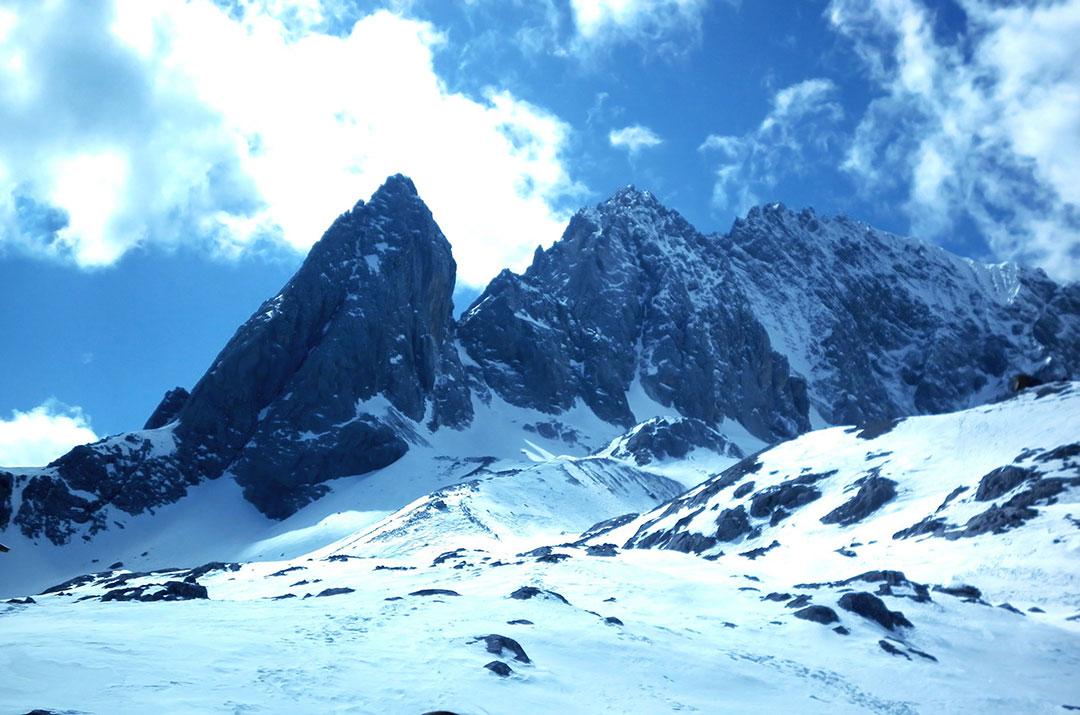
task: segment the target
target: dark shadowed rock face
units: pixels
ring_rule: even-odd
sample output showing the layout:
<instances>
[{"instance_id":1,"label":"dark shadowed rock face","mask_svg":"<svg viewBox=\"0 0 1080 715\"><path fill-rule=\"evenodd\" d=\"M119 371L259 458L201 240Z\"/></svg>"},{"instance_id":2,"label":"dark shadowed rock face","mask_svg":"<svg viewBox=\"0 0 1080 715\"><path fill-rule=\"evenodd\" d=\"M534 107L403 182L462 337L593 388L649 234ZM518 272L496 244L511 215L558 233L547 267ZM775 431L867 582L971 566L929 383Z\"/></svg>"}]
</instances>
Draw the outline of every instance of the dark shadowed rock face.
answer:
<instances>
[{"instance_id":1,"label":"dark shadowed rock face","mask_svg":"<svg viewBox=\"0 0 1080 715\"><path fill-rule=\"evenodd\" d=\"M177 434L184 444L210 449L208 459L193 451L189 458L213 474L228 465L252 502L270 516L285 517L321 492L316 485L333 478L367 472L393 463L407 451L409 436L401 418L420 422L430 401L432 426L463 427L471 418L471 402L453 341L452 296L456 267L449 245L409 179L398 175L387 180L366 205L362 202L336 220L289 283L241 327L194 389L180 416Z\"/></svg>"},{"instance_id":2,"label":"dark shadowed rock face","mask_svg":"<svg viewBox=\"0 0 1080 715\"><path fill-rule=\"evenodd\" d=\"M11 504L15 476L11 473L0 470L0 530L5 529L8 525L12 515Z\"/></svg>"},{"instance_id":3,"label":"dark shadowed rock face","mask_svg":"<svg viewBox=\"0 0 1080 715\"><path fill-rule=\"evenodd\" d=\"M538 250L529 269L521 277L504 270L464 315L460 324L461 342L489 385L510 403L551 412L566 410L579 399L607 422L627 427L652 415L634 415L627 394L636 385L655 401L678 409L681 414L715 425L727 417L741 422L752 433L768 441L790 437L809 428L805 385L790 374L786 359L772 350L766 333L743 296L724 278L724 260L714 241L703 236L676 213L661 206L651 195L630 187L595 208L575 214L561 240L545 252Z\"/></svg>"},{"instance_id":4,"label":"dark shadowed rock face","mask_svg":"<svg viewBox=\"0 0 1080 715\"><path fill-rule=\"evenodd\" d=\"M156 429L165 426L177 418L190 396L189 392L182 387L177 387L166 392L163 398L150 417L144 425L144 430Z\"/></svg>"}]
</instances>

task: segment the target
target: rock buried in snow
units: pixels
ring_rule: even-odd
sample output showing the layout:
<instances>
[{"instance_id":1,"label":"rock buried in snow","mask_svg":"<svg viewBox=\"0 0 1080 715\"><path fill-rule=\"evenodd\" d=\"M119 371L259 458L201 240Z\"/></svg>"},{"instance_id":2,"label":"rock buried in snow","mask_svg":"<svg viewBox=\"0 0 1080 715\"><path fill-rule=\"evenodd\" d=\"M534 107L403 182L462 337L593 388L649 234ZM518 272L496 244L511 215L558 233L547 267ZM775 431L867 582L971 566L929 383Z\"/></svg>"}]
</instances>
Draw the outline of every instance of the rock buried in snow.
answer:
<instances>
[{"instance_id":1,"label":"rock buried in snow","mask_svg":"<svg viewBox=\"0 0 1080 715\"><path fill-rule=\"evenodd\" d=\"M620 626L624 625L623 621L616 617L611 616L605 618L604 622L611 625L616 625Z\"/></svg>"},{"instance_id":2,"label":"rock buried in snow","mask_svg":"<svg viewBox=\"0 0 1080 715\"><path fill-rule=\"evenodd\" d=\"M531 586L523 586L513 592L509 597L518 600L528 600L534 598L539 597L557 600L567 605L570 605L567 599L557 592L541 589Z\"/></svg>"},{"instance_id":3,"label":"rock buried in snow","mask_svg":"<svg viewBox=\"0 0 1080 715\"><path fill-rule=\"evenodd\" d=\"M496 660L488 663L483 667L501 677L508 677L515 672L504 662Z\"/></svg>"},{"instance_id":4,"label":"rock buried in snow","mask_svg":"<svg viewBox=\"0 0 1080 715\"><path fill-rule=\"evenodd\" d=\"M410 596L422 596L420 597L444 595L445 596L458 596L462 595L455 591L447 589L431 588L433 589L423 589L409 593Z\"/></svg>"},{"instance_id":5,"label":"rock buried in snow","mask_svg":"<svg viewBox=\"0 0 1080 715\"><path fill-rule=\"evenodd\" d=\"M604 543L605 544L593 545L588 546L586 553L591 556L612 557L616 555L616 547L614 544Z\"/></svg>"},{"instance_id":6,"label":"rock buried in snow","mask_svg":"<svg viewBox=\"0 0 1080 715\"><path fill-rule=\"evenodd\" d=\"M906 618L902 612L889 610L881 599L867 592L846 593L839 599L838 604L843 609L857 614L869 620L876 622L888 630L894 630L898 627L914 627L912 623Z\"/></svg>"},{"instance_id":7,"label":"rock buried in snow","mask_svg":"<svg viewBox=\"0 0 1080 715\"><path fill-rule=\"evenodd\" d=\"M316 595L316 597L326 597L351 593L356 590L348 587L337 587L335 588L331 588L325 589Z\"/></svg>"},{"instance_id":8,"label":"rock buried in snow","mask_svg":"<svg viewBox=\"0 0 1080 715\"><path fill-rule=\"evenodd\" d=\"M896 482L874 474L862 480L857 494L848 501L821 518L822 523L846 526L858 523L896 497Z\"/></svg>"},{"instance_id":9,"label":"rock buried in snow","mask_svg":"<svg viewBox=\"0 0 1080 715\"><path fill-rule=\"evenodd\" d=\"M840 621L834 610L826 606L818 605L810 605L794 613L795 617L824 625L828 625Z\"/></svg>"},{"instance_id":10,"label":"rock buried in snow","mask_svg":"<svg viewBox=\"0 0 1080 715\"><path fill-rule=\"evenodd\" d=\"M497 634L491 634L483 636L477 636L476 641L484 641L488 652L497 655L502 655L504 650L510 652L517 661L525 663L531 663L531 659L527 655L521 645L515 640L511 638Z\"/></svg>"},{"instance_id":11,"label":"rock buried in snow","mask_svg":"<svg viewBox=\"0 0 1080 715\"><path fill-rule=\"evenodd\" d=\"M886 640L879 640L879 647L887 653L891 655L903 657L910 661L911 659L909 655L890 643Z\"/></svg>"}]
</instances>

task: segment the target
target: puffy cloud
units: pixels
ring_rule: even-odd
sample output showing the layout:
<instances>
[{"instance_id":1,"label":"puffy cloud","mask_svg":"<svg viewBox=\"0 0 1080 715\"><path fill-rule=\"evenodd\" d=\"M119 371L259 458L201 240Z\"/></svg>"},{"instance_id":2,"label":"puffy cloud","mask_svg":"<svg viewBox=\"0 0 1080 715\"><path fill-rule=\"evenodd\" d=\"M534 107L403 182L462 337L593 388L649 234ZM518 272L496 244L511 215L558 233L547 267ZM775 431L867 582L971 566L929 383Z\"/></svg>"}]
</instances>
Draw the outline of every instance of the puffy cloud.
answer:
<instances>
[{"instance_id":1,"label":"puffy cloud","mask_svg":"<svg viewBox=\"0 0 1080 715\"><path fill-rule=\"evenodd\" d=\"M523 266L537 244L548 244L559 236L567 215L559 207L582 192L563 164L570 128L553 114L492 87L477 98L448 90L432 65L444 37L430 24L381 10L331 34L327 29L335 18L318 0L247 0L225 9L209 0L116 1L53 0L17 3L0 14L0 245L95 266L110 264L137 244L199 242L218 255L234 256L266 241L280 241L301 251L313 244L336 215L372 192L386 176L399 171L411 175L453 245L464 282L480 284L504 266Z\"/></svg>"},{"instance_id":2,"label":"puffy cloud","mask_svg":"<svg viewBox=\"0 0 1080 715\"><path fill-rule=\"evenodd\" d=\"M971 221L996 255L1041 265L1058 279L1080 280L1080 166L1074 158L1080 154L1080 11L1080 0L1038 0L1006 6L981 0L960 0L967 22L958 34L935 32L936 16L918 0L832 0L827 15L833 27L850 39L870 78L884 93L870 104L857 128L845 165L868 193L894 189L904 193L913 233L928 238L945 238L962 221Z\"/></svg>"},{"instance_id":3,"label":"puffy cloud","mask_svg":"<svg viewBox=\"0 0 1080 715\"><path fill-rule=\"evenodd\" d=\"M654 147L663 143L663 139L650 129L641 125L637 124L610 131L609 136L609 142L613 147L626 149L632 156L637 154L641 149Z\"/></svg>"},{"instance_id":4,"label":"puffy cloud","mask_svg":"<svg viewBox=\"0 0 1080 715\"><path fill-rule=\"evenodd\" d=\"M26 412L15 410L9 420L0 419L0 465L7 467L30 467L43 466L78 445L95 441L99 439L90 426L89 421L78 407L68 407L53 399Z\"/></svg>"},{"instance_id":5,"label":"puffy cloud","mask_svg":"<svg viewBox=\"0 0 1080 715\"><path fill-rule=\"evenodd\" d=\"M774 94L768 114L753 130L741 135L709 135L700 146L699 150L717 156L719 160L713 192L714 207L741 213L751 206L761 202L760 194L772 190L782 175L800 174L808 165L807 153L827 151L840 140L835 126L843 117L843 109L836 100L837 87L829 79L813 78L781 89Z\"/></svg>"}]
</instances>

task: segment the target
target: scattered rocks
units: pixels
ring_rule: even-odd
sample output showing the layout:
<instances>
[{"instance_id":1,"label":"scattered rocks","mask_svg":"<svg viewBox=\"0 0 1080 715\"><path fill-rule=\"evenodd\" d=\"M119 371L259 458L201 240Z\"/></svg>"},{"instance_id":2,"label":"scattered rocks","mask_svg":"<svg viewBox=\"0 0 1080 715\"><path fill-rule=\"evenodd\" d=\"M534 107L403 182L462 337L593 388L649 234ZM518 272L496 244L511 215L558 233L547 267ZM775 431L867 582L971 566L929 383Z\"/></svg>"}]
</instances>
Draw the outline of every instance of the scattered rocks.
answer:
<instances>
[{"instance_id":1,"label":"scattered rocks","mask_svg":"<svg viewBox=\"0 0 1080 715\"><path fill-rule=\"evenodd\" d=\"M826 606L818 605L810 605L794 613L795 617L824 625L827 625L838 622L839 618L833 609Z\"/></svg>"},{"instance_id":2,"label":"scattered rocks","mask_svg":"<svg viewBox=\"0 0 1080 715\"><path fill-rule=\"evenodd\" d=\"M206 588L196 583L191 583L184 581L168 581L163 584L150 584L127 588L116 589L106 592L101 598L101 602L118 601L137 601L144 602L167 601L177 601L199 599L208 599L208 593Z\"/></svg>"},{"instance_id":3,"label":"scattered rocks","mask_svg":"<svg viewBox=\"0 0 1080 715\"><path fill-rule=\"evenodd\" d=\"M891 631L899 627L914 627L912 623L906 618L902 612L889 610L881 599L867 592L854 592L845 594L839 599L838 604L842 609L852 612L874 622Z\"/></svg>"}]
</instances>

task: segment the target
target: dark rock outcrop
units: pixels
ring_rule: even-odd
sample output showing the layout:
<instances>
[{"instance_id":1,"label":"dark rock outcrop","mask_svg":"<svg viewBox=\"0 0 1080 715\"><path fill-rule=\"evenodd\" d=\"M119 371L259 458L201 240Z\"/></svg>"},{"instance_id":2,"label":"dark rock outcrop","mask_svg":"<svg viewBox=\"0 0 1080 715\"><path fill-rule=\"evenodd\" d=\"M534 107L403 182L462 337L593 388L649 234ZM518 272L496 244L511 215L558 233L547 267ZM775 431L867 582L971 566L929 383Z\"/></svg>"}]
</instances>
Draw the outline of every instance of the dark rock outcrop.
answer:
<instances>
[{"instance_id":1,"label":"dark rock outcrop","mask_svg":"<svg viewBox=\"0 0 1080 715\"><path fill-rule=\"evenodd\" d=\"M180 386L166 392L164 396L143 427L144 430L156 429L167 425L177 418L190 396L189 392Z\"/></svg>"},{"instance_id":2,"label":"dark rock outcrop","mask_svg":"<svg viewBox=\"0 0 1080 715\"><path fill-rule=\"evenodd\" d=\"M531 660L522 647L517 641L511 638L497 634L490 634L485 636L477 636L477 640L485 643L487 652L500 656L506 651L512 654L514 659L520 662L527 663L531 663Z\"/></svg>"},{"instance_id":3,"label":"dark rock outcrop","mask_svg":"<svg viewBox=\"0 0 1080 715\"><path fill-rule=\"evenodd\" d=\"M818 623L823 625L827 625L838 622L839 618L833 609L822 605L810 605L795 612L793 615L798 618Z\"/></svg>"},{"instance_id":4,"label":"dark rock outcrop","mask_svg":"<svg viewBox=\"0 0 1080 715\"><path fill-rule=\"evenodd\" d=\"M889 610L881 599L867 592L845 593L838 601L840 608L854 613L877 623L888 630L894 630L899 627L913 627L912 623L906 618L902 612Z\"/></svg>"},{"instance_id":5,"label":"dark rock outcrop","mask_svg":"<svg viewBox=\"0 0 1080 715\"><path fill-rule=\"evenodd\" d=\"M875 475L862 479L857 494L842 505L820 519L823 523L847 526L859 522L896 497L896 481Z\"/></svg>"},{"instance_id":6,"label":"dark rock outcrop","mask_svg":"<svg viewBox=\"0 0 1080 715\"><path fill-rule=\"evenodd\" d=\"M504 662L495 660L488 663L483 666L487 669L500 677L508 677L513 674L514 671Z\"/></svg>"},{"instance_id":7,"label":"dark rock outcrop","mask_svg":"<svg viewBox=\"0 0 1080 715\"><path fill-rule=\"evenodd\" d=\"M168 581L162 584L150 584L116 589L108 591L101 597L101 601L139 601L143 602L188 600L208 598L207 588L199 584L186 581Z\"/></svg>"},{"instance_id":8,"label":"dark rock outcrop","mask_svg":"<svg viewBox=\"0 0 1080 715\"><path fill-rule=\"evenodd\" d=\"M655 417L637 426L628 434L619 438L608 448L612 457L623 459L632 459L637 465L646 465L656 461L684 458L696 449L704 449L723 455L741 459L745 456L739 448L725 437L699 419Z\"/></svg>"}]
</instances>

